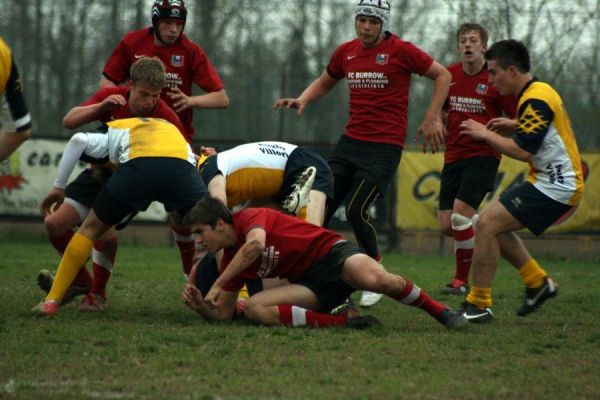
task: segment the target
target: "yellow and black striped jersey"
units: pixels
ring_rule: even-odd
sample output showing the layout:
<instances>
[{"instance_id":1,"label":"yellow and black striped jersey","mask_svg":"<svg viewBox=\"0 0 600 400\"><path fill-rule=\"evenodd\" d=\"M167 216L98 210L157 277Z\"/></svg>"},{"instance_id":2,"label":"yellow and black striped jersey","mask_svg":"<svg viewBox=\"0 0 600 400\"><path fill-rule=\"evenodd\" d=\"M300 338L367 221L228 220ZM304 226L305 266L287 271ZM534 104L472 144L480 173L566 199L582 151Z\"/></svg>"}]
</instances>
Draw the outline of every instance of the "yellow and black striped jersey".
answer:
<instances>
[{"instance_id":1,"label":"yellow and black striped jersey","mask_svg":"<svg viewBox=\"0 0 600 400\"><path fill-rule=\"evenodd\" d=\"M539 190L549 197L561 203L573 205L577 204L581 198L584 187L583 173L580 156L570 121L559 94L548 84L533 80L525 87L519 100L517 116L519 125L514 140L520 147L533 154L528 180Z\"/></svg>"},{"instance_id":2,"label":"yellow and black striped jersey","mask_svg":"<svg viewBox=\"0 0 600 400\"><path fill-rule=\"evenodd\" d=\"M14 61L10 47L0 38L0 95L5 97L9 107L11 121L16 131L23 131L31 128L31 119L24 97L21 83L17 67ZM2 121L5 123L8 121Z\"/></svg>"},{"instance_id":3,"label":"yellow and black striped jersey","mask_svg":"<svg viewBox=\"0 0 600 400\"><path fill-rule=\"evenodd\" d=\"M10 75L12 67L12 54L10 49L0 37L0 95L3 95L5 91Z\"/></svg>"}]
</instances>

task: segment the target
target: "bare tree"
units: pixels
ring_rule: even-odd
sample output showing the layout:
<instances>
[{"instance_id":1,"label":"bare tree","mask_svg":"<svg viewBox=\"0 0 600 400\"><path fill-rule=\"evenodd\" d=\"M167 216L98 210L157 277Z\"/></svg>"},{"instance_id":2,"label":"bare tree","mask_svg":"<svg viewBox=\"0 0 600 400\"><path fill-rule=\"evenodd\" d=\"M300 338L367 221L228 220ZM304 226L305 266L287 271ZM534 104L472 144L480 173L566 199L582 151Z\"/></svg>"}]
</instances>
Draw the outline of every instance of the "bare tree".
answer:
<instances>
[{"instance_id":1,"label":"bare tree","mask_svg":"<svg viewBox=\"0 0 600 400\"><path fill-rule=\"evenodd\" d=\"M275 138L298 142L334 143L343 130L348 111L347 88L343 82L316 105L308 106L304 118L299 118L292 112L275 112L270 107L275 99L282 96L296 96L324 71L334 49L343 42L354 38L354 2L343 0L204 0L187 2L189 11L185 33L202 46L224 80L231 102L228 110L205 112L197 109L195 120L200 140L216 139L235 142ZM596 108L600 101L600 0L574 0L570 2L555 0L504 0L493 2L470 0L423 1L393 0L390 29L403 39L413 42L442 63L448 64L457 60L455 32L460 23L470 21L485 25L493 40L512 38L523 40L530 48L536 75L552 84L559 90L571 115L576 132L586 132L580 139L581 146L600 146L600 134L596 133L600 118ZM53 0L1 0L3 13L0 23L0 33L11 46L23 76L23 81L38 135L70 135L62 129L61 120L66 109L86 99L96 89L104 63L125 32L150 25L150 0ZM414 78L411 93L409 117L409 141L429 100L431 87L427 79Z\"/></svg>"}]
</instances>

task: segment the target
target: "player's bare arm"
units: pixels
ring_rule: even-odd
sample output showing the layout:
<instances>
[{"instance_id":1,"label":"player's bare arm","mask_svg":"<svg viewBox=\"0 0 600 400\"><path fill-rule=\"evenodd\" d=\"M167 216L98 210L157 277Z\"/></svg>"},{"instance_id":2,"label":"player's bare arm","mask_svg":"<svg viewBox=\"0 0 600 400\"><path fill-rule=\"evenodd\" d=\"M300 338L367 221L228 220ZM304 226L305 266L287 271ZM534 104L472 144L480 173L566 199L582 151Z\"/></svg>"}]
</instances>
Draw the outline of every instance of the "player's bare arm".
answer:
<instances>
[{"instance_id":1,"label":"player's bare arm","mask_svg":"<svg viewBox=\"0 0 600 400\"><path fill-rule=\"evenodd\" d=\"M331 77L326 71L308 86L298 98L282 98L277 100L273 106L273 108L294 108L298 110L296 114L302 115L306 105L323 97L333 89L339 81Z\"/></svg>"},{"instance_id":2,"label":"player's bare arm","mask_svg":"<svg viewBox=\"0 0 600 400\"><path fill-rule=\"evenodd\" d=\"M460 134L465 134L477 140L483 140L496 150L512 158L525 162L529 162L533 159L533 155L516 144L516 143L512 138L508 138L495 133L487 129L486 126L476 121L469 119L461 123L461 130Z\"/></svg>"},{"instance_id":3,"label":"player's bare arm","mask_svg":"<svg viewBox=\"0 0 600 400\"><path fill-rule=\"evenodd\" d=\"M435 61L433 63L424 75L435 82L430 104L425 114L424 119L417 132L416 138L418 141L422 135L424 139L423 146L423 152L426 153L428 148L434 153L440 150L441 146L444 142L444 126L442 120L442 108L448 93L451 80L451 75L449 71L440 64Z\"/></svg>"},{"instance_id":4,"label":"player's bare arm","mask_svg":"<svg viewBox=\"0 0 600 400\"><path fill-rule=\"evenodd\" d=\"M171 88L167 95L172 99L174 110L178 113L192 107L203 109L221 109L229 107L229 99L224 89L214 92L207 93L196 96L188 96L178 88Z\"/></svg>"},{"instance_id":5,"label":"player's bare arm","mask_svg":"<svg viewBox=\"0 0 600 400\"><path fill-rule=\"evenodd\" d=\"M116 109L125 105L127 101L122 95L114 94L105 98L102 102L85 106L78 106L74 107L67 113L63 119L63 124L65 128L74 129L87 123L99 119L101 114Z\"/></svg>"},{"instance_id":6,"label":"player's bare arm","mask_svg":"<svg viewBox=\"0 0 600 400\"><path fill-rule=\"evenodd\" d=\"M223 286L250 266L262 253L265 247L266 239L266 231L261 228L254 228L247 233L245 242L235 255L229 264L219 276L216 280L207 294L204 300L210 307L218 307L223 300L222 297L224 292Z\"/></svg>"},{"instance_id":7,"label":"player's bare arm","mask_svg":"<svg viewBox=\"0 0 600 400\"><path fill-rule=\"evenodd\" d=\"M513 135L518 127L518 121L511 119L503 117L495 118L490 120L487 124L487 129L503 136L509 137Z\"/></svg>"},{"instance_id":8,"label":"player's bare arm","mask_svg":"<svg viewBox=\"0 0 600 400\"><path fill-rule=\"evenodd\" d=\"M227 205L226 182L226 178L222 175L219 174L214 176L208 184L208 188L209 194L213 197L218 199L226 205Z\"/></svg>"}]
</instances>

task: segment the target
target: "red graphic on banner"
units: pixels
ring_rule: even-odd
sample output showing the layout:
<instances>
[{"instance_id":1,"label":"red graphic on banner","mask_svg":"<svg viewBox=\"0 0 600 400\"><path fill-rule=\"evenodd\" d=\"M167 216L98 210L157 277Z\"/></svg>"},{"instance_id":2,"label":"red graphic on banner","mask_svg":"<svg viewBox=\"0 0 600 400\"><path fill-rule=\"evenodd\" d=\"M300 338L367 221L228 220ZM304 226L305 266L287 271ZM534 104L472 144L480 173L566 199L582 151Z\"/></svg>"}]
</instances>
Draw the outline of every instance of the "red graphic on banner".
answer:
<instances>
[{"instance_id":1,"label":"red graphic on banner","mask_svg":"<svg viewBox=\"0 0 600 400\"><path fill-rule=\"evenodd\" d=\"M3 175L1 176L0 177L0 190L5 189L7 189L9 192L15 189L17 189L21 188L22 184L26 183L26 181L23 177L19 176L7 175Z\"/></svg>"},{"instance_id":2,"label":"red graphic on banner","mask_svg":"<svg viewBox=\"0 0 600 400\"><path fill-rule=\"evenodd\" d=\"M6 160L0 163L0 190L6 189L9 193L15 189L19 189L27 182L22 176L20 165L20 157L18 152L15 152Z\"/></svg>"}]
</instances>

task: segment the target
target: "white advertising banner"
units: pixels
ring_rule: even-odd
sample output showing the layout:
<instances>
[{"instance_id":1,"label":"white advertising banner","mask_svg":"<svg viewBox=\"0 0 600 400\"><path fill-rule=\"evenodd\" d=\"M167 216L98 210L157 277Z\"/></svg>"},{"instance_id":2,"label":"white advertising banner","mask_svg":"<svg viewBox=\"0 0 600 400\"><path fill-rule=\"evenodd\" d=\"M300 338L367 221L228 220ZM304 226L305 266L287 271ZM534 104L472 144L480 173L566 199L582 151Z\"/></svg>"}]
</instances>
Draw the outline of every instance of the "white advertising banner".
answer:
<instances>
[{"instance_id":1,"label":"white advertising banner","mask_svg":"<svg viewBox=\"0 0 600 400\"><path fill-rule=\"evenodd\" d=\"M14 216L41 217L38 207L38 203L48 192L52 187L57 174L62 153L66 145L66 141L60 140L30 139L24 143L6 160L0 163L0 216ZM167 221L167 216L161 203L153 202L147 211L139 214L134 220L157 221ZM90 164L79 163L71 175L70 180L75 179L81 171Z\"/></svg>"}]
</instances>

